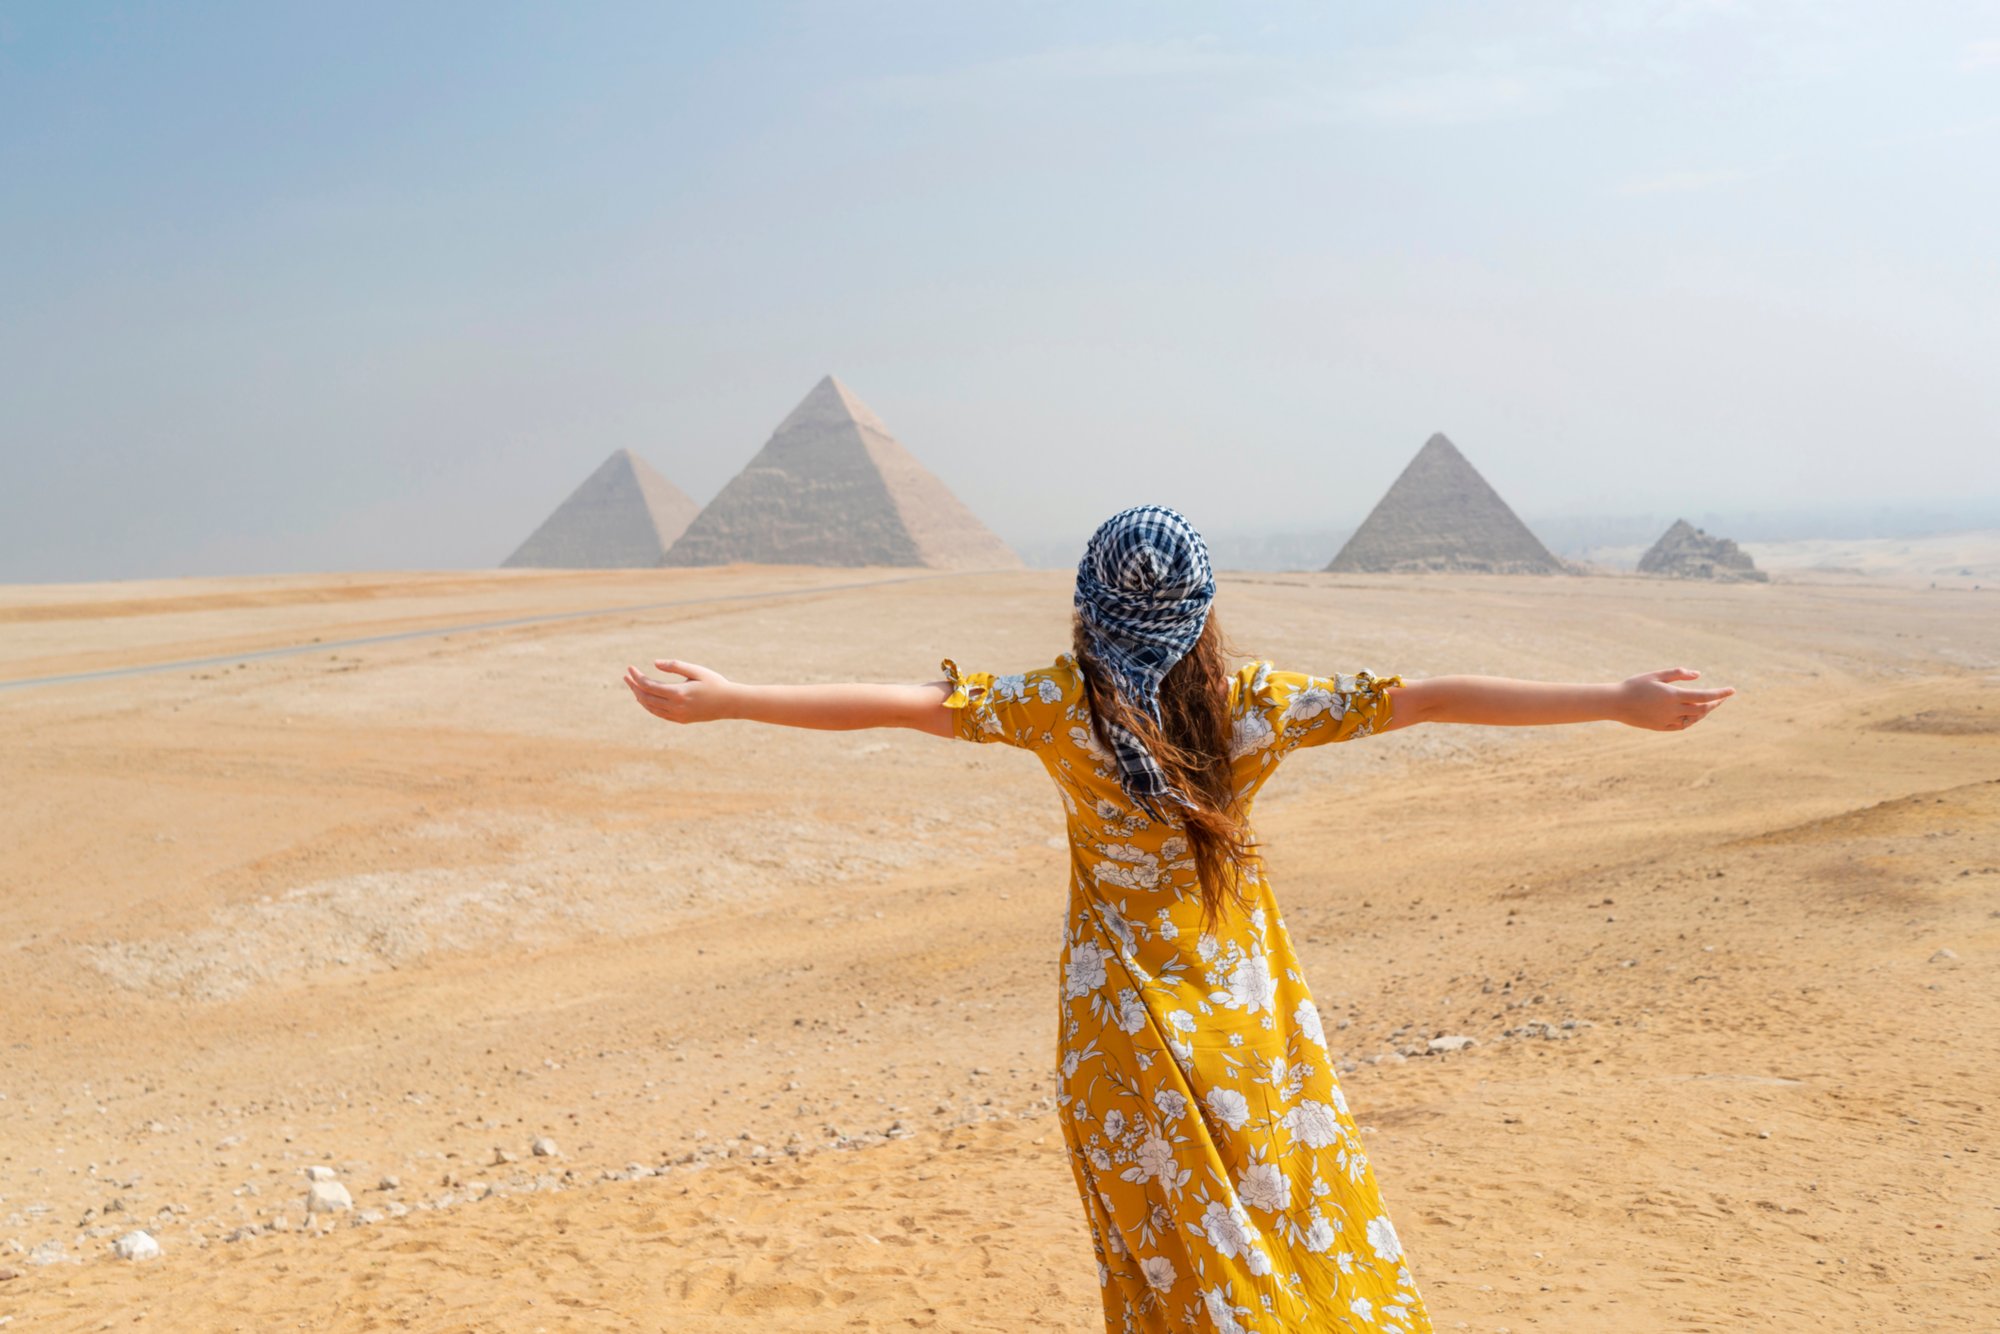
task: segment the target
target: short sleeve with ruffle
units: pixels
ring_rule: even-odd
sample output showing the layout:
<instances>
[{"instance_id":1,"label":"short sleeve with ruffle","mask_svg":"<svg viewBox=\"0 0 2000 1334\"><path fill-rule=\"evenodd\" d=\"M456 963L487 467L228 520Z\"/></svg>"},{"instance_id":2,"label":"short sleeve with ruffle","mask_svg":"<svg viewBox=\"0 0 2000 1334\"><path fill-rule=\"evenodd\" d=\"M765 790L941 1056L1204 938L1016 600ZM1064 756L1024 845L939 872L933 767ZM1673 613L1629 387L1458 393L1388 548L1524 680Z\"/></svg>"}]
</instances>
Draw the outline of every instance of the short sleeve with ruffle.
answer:
<instances>
[{"instance_id":1,"label":"short sleeve with ruffle","mask_svg":"<svg viewBox=\"0 0 2000 1334\"><path fill-rule=\"evenodd\" d=\"M1249 697L1236 725L1239 738L1250 731L1262 734L1256 739L1282 754L1298 748L1351 740L1378 732L1392 722L1393 708L1389 691L1404 684L1400 676L1378 677L1364 670L1353 675L1318 676L1275 670L1267 662L1252 669L1248 683Z\"/></svg>"},{"instance_id":2,"label":"short sleeve with ruffle","mask_svg":"<svg viewBox=\"0 0 2000 1334\"><path fill-rule=\"evenodd\" d=\"M952 689L943 704L954 711L954 733L960 739L982 743L999 742L1031 750L1050 746L1067 725L1064 719L1078 693L1080 682L1072 663L1064 656L1049 667L1018 674L962 673L950 658L943 661L942 668Z\"/></svg>"}]
</instances>

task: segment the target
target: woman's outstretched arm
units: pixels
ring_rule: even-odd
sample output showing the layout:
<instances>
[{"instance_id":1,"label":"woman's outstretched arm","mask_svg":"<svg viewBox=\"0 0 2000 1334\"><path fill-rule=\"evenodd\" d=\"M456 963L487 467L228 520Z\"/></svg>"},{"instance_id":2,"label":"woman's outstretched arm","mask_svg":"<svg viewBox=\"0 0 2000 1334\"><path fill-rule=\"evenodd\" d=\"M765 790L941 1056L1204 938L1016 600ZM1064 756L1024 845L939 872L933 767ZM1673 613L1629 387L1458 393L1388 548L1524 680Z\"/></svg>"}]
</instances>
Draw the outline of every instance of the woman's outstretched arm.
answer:
<instances>
[{"instance_id":1,"label":"woman's outstretched arm","mask_svg":"<svg viewBox=\"0 0 2000 1334\"><path fill-rule=\"evenodd\" d=\"M943 681L922 685L842 684L810 685L746 685L733 682L711 669L678 660L658 660L653 664L658 671L685 678L678 682L660 681L629 666L624 679L639 704L654 716L676 724L732 719L823 730L851 730L891 727L911 728L947 738L953 734L952 711L943 706L952 686Z\"/></svg>"},{"instance_id":2,"label":"woman's outstretched arm","mask_svg":"<svg viewBox=\"0 0 2000 1334\"><path fill-rule=\"evenodd\" d=\"M1425 722L1507 726L1526 726L1611 720L1650 730L1683 730L1700 720L1736 692L1730 687L1694 689L1676 683L1699 679L1698 670L1675 668L1641 674L1616 683L1568 684L1479 676L1447 676L1427 679L1391 689L1392 720L1384 731Z\"/></svg>"}]
</instances>

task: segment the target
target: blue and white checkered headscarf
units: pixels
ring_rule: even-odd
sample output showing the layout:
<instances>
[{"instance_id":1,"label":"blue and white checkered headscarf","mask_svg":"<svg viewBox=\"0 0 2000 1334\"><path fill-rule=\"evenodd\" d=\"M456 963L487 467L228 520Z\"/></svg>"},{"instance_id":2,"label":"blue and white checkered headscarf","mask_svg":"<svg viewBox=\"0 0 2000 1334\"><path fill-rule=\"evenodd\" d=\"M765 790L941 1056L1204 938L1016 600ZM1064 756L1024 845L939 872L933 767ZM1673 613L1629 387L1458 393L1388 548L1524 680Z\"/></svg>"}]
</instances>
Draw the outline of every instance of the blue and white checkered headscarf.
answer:
<instances>
[{"instance_id":1,"label":"blue and white checkered headscarf","mask_svg":"<svg viewBox=\"0 0 2000 1334\"><path fill-rule=\"evenodd\" d=\"M1166 673L1194 647L1204 629L1216 587L1206 546L1195 528L1176 510L1160 506L1138 506L1113 515L1091 536L1078 569L1074 605L1085 623L1096 658L1115 679L1111 683L1127 701L1159 721L1159 687ZM1170 785L1156 759L1132 733L1105 720L1102 730L1114 753L1124 790L1137 806L1152 813L1160 797L1186 802Z\"/></svg>"}]
</instances>

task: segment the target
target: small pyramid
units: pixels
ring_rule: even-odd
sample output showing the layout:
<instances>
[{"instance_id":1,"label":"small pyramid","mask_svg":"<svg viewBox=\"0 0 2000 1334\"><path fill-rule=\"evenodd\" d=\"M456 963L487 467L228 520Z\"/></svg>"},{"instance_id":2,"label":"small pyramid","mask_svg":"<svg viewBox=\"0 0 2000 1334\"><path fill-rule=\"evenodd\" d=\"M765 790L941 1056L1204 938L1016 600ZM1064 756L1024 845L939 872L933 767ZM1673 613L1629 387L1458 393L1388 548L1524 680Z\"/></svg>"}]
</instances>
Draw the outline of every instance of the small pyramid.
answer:
<instances>
[{"instance_id":1,"label":"small pyramid","mask_svg":"<svg viewBox=\"0 0 2000 1334\"><path fill-rule=\"evenodd\" d=\"M1557 573L1564 568L1446 437L1439 432L1424 445L1327 567L1330 572L1422 572Z\"/></svg>"},{"instance_id":2,"label":"small pyramid","mask_svg":"<svg viewBox=\"0 0 2000 1334\"><path fill-rule=\"evenodd\" d=\"M658 566L662 556L696 516L698 508L690 498L628 450L614 451L502 564L508 568L617 568Z\"/></svg>"},{"instance_id":3,"label":"small pyramid","mask_svg":"<svg viewBox=\"0 0 2000 1334\"><path fill-rule=\"evenodd\" d=\"M892 437L881 421L830 374L817 384L743 470L724 487L664 555L665 566L699 566L746 563L840 566L909 566L951 569L1019 568L1021 559Z\"/></svg>"},{"instance_id":4,"label":"small pyramid","mask_svg":"<svg viewBox=\"0 0 2000 1334\"><path fill-rule=\"evenodd\" d=\"M1732 540L1711 535L1678 518L1638 562L1639 573L1668 577L1767 582L1769 575L1755 568L1752 558Z\"/></svg>"}]
</instances>

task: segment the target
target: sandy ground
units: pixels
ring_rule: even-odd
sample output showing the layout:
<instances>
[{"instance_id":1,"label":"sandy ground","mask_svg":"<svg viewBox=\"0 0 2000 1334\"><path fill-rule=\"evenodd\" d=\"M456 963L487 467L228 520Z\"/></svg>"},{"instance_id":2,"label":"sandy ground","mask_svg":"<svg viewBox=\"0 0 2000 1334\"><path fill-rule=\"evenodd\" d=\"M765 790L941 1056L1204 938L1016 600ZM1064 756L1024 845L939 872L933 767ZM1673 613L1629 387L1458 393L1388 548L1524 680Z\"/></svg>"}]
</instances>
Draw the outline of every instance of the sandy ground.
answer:
<instances>
[{"instance_id":1,"label":"sandy ground","mask_svg":"<svg viewBox=\"0 0 2000 1334\"><path fill-rule=\"evenodd\" d=\"M8 1329L323 1330L1093 1330L1096 1278L1049 1105L1063 856L1055 797L1030 757L919 736L668 729L640 714L616 679L627 661L687 655L748 679L930 679L945 654L969 668L1035 666L1062 647L1068 580L1034 572L832 589L876 573L724 570L602 574L386 575L0 589L0 681L314 644L312 652L0 694L0 1324ZM1630 579L1412 579L1277 575L1225 579L1220 612L1243 649L1305 670L1486 671L1584 680L1686 661L1745 693L1695 732L1417 730L1296 757L1262 800L1259 826L1388 1198L1439 1329L1584 1331L2000 1329L2000 603L1989 593L1826 581L1723 588ZM675 606L339 649L336 640L662 602ZM308 1227L305 1167L334 1168L358 1209ZM165 1254L136 1264L111 1258L112 1239L143 1226ZM1402 1057L1443 1032L1478 1040L1461 1054Z\"/></svg>"}]
</instances>

